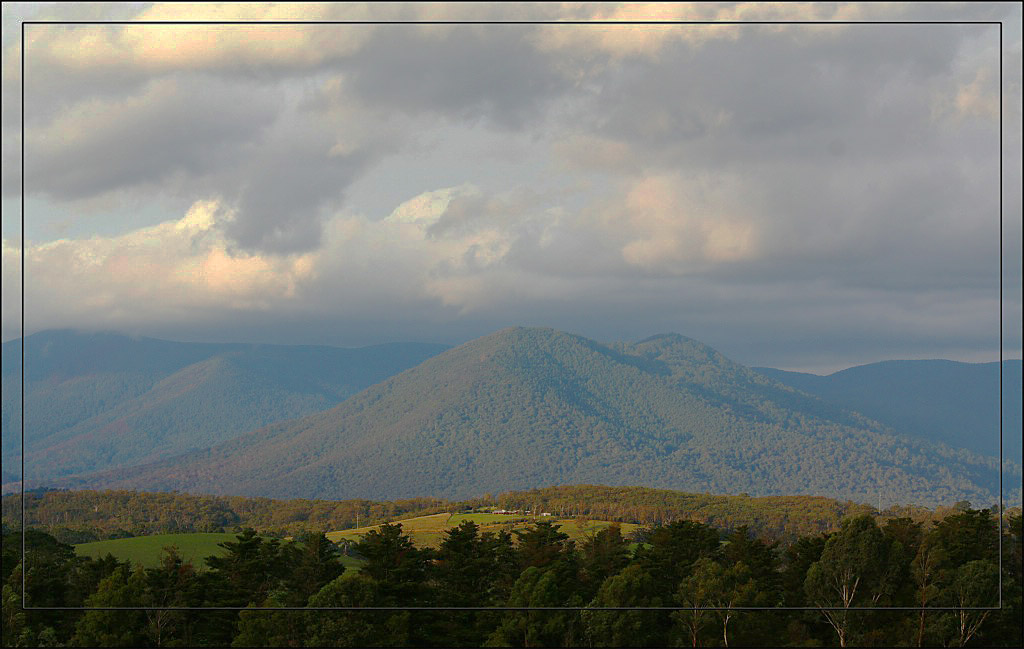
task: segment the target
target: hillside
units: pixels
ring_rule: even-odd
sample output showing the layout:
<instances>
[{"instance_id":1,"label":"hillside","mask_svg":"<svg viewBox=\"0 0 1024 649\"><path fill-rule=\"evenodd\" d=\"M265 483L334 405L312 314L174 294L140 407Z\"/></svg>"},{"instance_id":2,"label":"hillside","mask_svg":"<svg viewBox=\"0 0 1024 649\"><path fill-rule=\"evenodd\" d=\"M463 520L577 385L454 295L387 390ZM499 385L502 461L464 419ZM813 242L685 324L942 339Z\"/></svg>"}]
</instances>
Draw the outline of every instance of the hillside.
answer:
<instances>
[{"instance_id":1,"label":"hillside","mask_svg":"<svg viewBox=\"0 0 1024 649\"><path fill-rule=\"evenodd\" d=\"M999 455L1000 363L964 363L945 360L905 360L883 362L854 367L826 376L755 367L758 372L792 387L817 396L833 405L857 411L901 432L987 455ZM1021 439L1022 419L1021 412L1022 362L1018 359L1004 361L1002 395L1004 457L1020 463L1022 451Z\"/></svg>"},{"instance_id":2,"label":"hillside","mask_svg":"<svg viewBox=\"0 0 1024 649\"><path fill-rule=\"evenodd\" d=\"M141 463L210 446L271 422L300 417L332 407L352 395L447 348L442 345L413 343L391 344L356 349L310 346L181 343L117 335L52 331L28 336L26 347L26 474L38 479ZM20 463L20 340L3 345L3 456L6 475Z\"/></svg>"},{"instance_id":3,"label":"hillside","mask_svg":"<svg viewBox=\"0 0 1024 649\"><path fill-rule=\"evenodd\" d=\"M395 499L426 495L451 498L551 484L641 485L694 492L747 493L759 496L809 494L874 503L883 492L887 501L946 504L962 499L989 504L998 498L997 461L937 444L899 436L877 423L797 391L731 361L704 344L675 334L656 336L639 343L607 345L549 329L510 328L461 345L366 390L330 410L296 420L276 423L208 449L142 466L52 482L57 486L76 488L121 488L287 497Z\"/></svg>"}]
</instances>

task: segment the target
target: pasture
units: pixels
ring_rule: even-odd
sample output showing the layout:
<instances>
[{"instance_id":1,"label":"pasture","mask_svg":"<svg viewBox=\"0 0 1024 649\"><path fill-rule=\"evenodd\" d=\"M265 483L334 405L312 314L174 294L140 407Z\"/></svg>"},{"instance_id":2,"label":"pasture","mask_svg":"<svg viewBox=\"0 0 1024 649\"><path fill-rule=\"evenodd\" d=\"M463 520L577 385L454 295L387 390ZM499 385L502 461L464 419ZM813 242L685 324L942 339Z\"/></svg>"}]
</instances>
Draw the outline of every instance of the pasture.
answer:
<instances>
[{"instance_id":1,"label":"pasture","mask_svg":"<svg viewBox=\"0 0 1024 649\"><path fill-rule=\"evenodd\" d=\"M187 561L191 561L197 571L206 570L205 557L213 555L222 556L226 551L217 544L238 539L235 533L184 533L145 536L99 541L79 544L74 546L76 554L98 559L109 553L119 560L131 562L147 568L157 567L163 550L166 546L176 546L180 555ZM364 561L352 557L341 556L341 560L348 571L357 570Z\"/></svg>"},{"instance_id":2,"label":"pasture","mask_svg":"<svg viewBox=\"0 0 1024 649\"><path fill-rule=\"evenodd\" d=\"M187 533L183 534L164 534L98 541L75 545L75 552L81 556L87 556L98 559L109 553L119 560L127 560L147 568L157 567L164 547L176 546L180 555L187 561L191 561L197 570L205 569L204 558L211 555L221 555L226 551L217 544L236 540L236 535L231 533Z\"/></svg>"},{"instance_id":3,"label":"pasture","mask_svg":"<svg viewBox=\"0 0 1024 649\"><path fill-rule=\"evenodd\" d=\"M591 520L581 520L573 518L546 517L518 514L511 515L484 513L444 513L393 521L402 525L403 533L408 535L416 546L437 548L443 539L445 531L468 521L478 524L481 533L524 529L541 520L552 522L560 526L560 531L566 534L579 545L585 541L587 537L613 524L611 521ZM364 527L328 532L326 537L335 542L344 539L358 541L360 537L379 526L364 526ZM619 523L623 536L642 526L629 523Z\"/></svg>"}]
</instances>

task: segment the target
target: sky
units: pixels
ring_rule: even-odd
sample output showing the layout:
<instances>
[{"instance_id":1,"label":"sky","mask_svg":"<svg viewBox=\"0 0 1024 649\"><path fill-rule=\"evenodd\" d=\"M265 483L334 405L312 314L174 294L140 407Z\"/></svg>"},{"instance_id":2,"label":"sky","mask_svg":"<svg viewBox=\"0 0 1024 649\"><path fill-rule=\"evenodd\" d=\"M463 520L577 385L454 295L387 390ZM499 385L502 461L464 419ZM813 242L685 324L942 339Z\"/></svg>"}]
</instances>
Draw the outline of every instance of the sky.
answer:
<instances>
[{"instance_id":1,"label":"sky","mask_svg":"<svg viewBox=\"0 0 1024 649\"><path fill-rule=\"evenodd\" d=\"M114 331L175 340L358 346L393 341L460 343L511 325L553 327L608 342L674 331L703 341L740 363L823 373L885 359L938 358L977 362L999 359L1001 309L1005 357L1021 356L1021 7L1020 3L416 4L3 4L2 338L21 336L21 207L24 200L25 334L55 328ZM520 21L975 21L999 24L634 25L509 24ZM23 21L364 20L360 25L24 25ZM484 21L489 24L399 24L395 21Z\"/></svg>"}]
</instances>

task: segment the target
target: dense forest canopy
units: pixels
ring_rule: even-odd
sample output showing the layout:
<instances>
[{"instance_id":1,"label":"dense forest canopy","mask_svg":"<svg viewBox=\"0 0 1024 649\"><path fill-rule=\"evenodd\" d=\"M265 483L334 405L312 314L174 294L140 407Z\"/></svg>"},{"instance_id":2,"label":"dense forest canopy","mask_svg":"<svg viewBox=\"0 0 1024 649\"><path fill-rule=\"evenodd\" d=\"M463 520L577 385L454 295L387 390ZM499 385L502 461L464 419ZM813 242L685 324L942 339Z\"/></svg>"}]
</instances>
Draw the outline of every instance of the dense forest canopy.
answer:
<instances>
[{"instance_id":1,"label":"dense forest canopy","mask_svg":"<svg viewBox=\"0 0 1024 649\"><path fill-rule=\"evenodd\" d=\"M398 522L381 524L348 549L363 561L358 569L346 569L340 559L341 549L319 532L306 529L289 540L268 537L247 526L199 568L168 547L156 567L133 566L109 555L99 560L77 556L72 547L35 528L25 531L27 552L21 560L21 530L3 524L3 632L6 645L23 646L684 646L1021 646L1021 515L1013 512L1004 521L1000 555L999 523L992 511L963 504L932 515L928 522L907 516L847 511L833 528L780 540L753 531L746 525L723 527L678 516L668 503L659 520L628 539L616 524L575 542L554 522L543 520L513 532L485 532L470 521L448 530L436 548L416 547ZM579 487L504 494L478 502L566 503L589 494L623 502L672 498L643 490ZM32 497L46 504L124 503L125 494L55 493ZM383 516L474 505L436 501L400 504ZM21 610L22 595L31 607L84 607L91 610ZM242 610L174 610L191 607L234 607ZM132 611L104 611L104 607L142 606ZM96 524L86 521L68 516L69 526ZM769 512L774 504L761 499L759 512ZM909 610L866 610L862 607L905 607ZM253 610L294 606L311 610ZM1001 565L1003 607L998 608ZM193 507L215 503L194 498ZM264 516L258 505L249 514Z\"/></svg>"}]
</instances>

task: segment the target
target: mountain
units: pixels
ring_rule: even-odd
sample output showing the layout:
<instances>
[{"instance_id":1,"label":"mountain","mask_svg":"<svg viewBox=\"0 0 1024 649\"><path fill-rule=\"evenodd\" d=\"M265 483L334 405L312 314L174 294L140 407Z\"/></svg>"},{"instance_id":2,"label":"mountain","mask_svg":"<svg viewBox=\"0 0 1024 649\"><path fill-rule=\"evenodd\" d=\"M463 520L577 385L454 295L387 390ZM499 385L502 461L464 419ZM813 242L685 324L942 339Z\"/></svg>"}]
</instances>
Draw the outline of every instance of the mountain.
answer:
<instances>
[{"instance_id":1,"label":"mountain","mask_svg":"<svg viewBox=\"0 0 1024 649\"><path fill-rule=\"evenodd\" d=\"M942 360L904 360L880 362L851 368L826 376L755 367L758 372L794 388L814 395L838 407L857 411L900 432L962 448L984 455L999 456L1000 368L999 362L974 364ZM1020 463L1022 454L1021 429L1022 360L1003 360L1002 369L1003 457Z\"/></svg>"},{"instance_id":2,"label":"mountain","mask_svg":"<svg viewBox=\"0 0 1024 649\"><path fill-rule=\"evenodd\" d=\"M105 333L87 334L70 331L46 331L26 338L25 450L26 474L35 480L151 461L216 444L271 422L303 416L335 406L348 397L442 351L448 346L416 343L387 344L355 349L309 346L183 343ZM12 468L20 465L20 390L21 340L3 344L3 466Z\"/></svg>"},{"instance_id":3,"label":"mountain","mask_svg":"<svg viewBox=\"0 0 1024 649\"><path fill-rule=\"evenodd\" d=\"M861 501L913 502L924 505L968 500L988 504L998 497L997 460L896 434L876 422L779 383L730 360L697 341L674 334L656 336L634 344L605 344L550 329L510 328L449 350L355 395L335 408L291 421L278 422L213 447L142 466L56 481L53 486L184 491L202 493L338 499L430 496L452 498L556 484L640 485L696 492L778 495L812 494Z\"/></svg>"}]
</instances>

